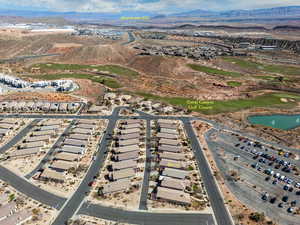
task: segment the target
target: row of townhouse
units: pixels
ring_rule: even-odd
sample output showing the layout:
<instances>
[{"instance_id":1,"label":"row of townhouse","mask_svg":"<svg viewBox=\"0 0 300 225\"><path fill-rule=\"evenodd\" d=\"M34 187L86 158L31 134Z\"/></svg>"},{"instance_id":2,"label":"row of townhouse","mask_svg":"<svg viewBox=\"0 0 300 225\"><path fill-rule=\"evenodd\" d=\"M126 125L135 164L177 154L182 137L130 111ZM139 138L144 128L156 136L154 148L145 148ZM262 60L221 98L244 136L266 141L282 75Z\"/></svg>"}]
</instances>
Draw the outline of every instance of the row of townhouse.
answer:
<instances>
[{"instance_id":1,"label":"row of townhouse","mask_svg":"<svg viewBox=\"0 0 300 225\"><path fill-rule=\"evenodd\" d=\"M191 199L190 194L185 190L192 185L189 179L189 173L188 168L190 160L184 152L184 147L182 143L182 139L178 129L180 129L178 121L159 119L156 124L156 135L152 137L155 141L154 152L155 153L153 158L156 163L158 163L158 172L155 181L150 181L149 195L151 199L156 200L162 200L177 204L184 205L191 205Z\"/></svg>"},{"instance_id":2,"label":"row of townhouse","mask_svg":"<svg viewBox=\"0 0 300 225\"><path fill-rule=\"evenodd\" d=\"M60 112L71 113L76 112L79 108L81 103L77 102L56 102L38 101L32 102L34 101L2 101L4 102L0 102L0 112Z\"/></svg>"},{"instance_id":3,"label":"row of townhouse","mask_svg":"<svg viewBox=\"0 0 300 225\"><path fill-rule=\"evenodd\" d=\"M137 172L142 170L140 163L142 162L142 149L145 143L144 128L144 123L142 120L138 120L124 120L119 122L114 138L114 143L111 150L111 155L107 164L106 168L107 174L105 175L106 183L99 188L98 193L100 195L104 195L127 190L134 185L136 186L134 179L137 175Z\"/></svg>"},{"instance_id":4,"label":"row of townhouse","mask_svg":"<svg viewBox=\"0 0 300 225\"><path fill-rule=\"evenodd\" d=\"M64 139L60 146L56 149L56 153L53 159L48 167L39 175L39 179L44 180L49 180L61 183L64 183L66 179L65 175L69 169L73 168L77 168L80 161L84 154L85 154L93 134L95 133L97 126L96 122L92 120L78 120L75 126L72 130Z\"/></svg>"}]
</instances>

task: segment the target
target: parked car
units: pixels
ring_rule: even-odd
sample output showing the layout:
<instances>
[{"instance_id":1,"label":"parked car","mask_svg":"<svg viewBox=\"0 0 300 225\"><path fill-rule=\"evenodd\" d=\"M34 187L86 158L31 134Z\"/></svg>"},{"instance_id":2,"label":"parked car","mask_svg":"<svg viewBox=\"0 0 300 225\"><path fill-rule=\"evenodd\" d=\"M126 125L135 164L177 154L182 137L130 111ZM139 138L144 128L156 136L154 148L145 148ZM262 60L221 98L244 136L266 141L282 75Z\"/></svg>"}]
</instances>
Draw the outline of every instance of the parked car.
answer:
<instances>
[{"instance_id":1,"label":"parked car","mask_svg":"<svg viewBox=\"0 0 300 225\"><path fill-rule=\"evenodd\" d=\"M283 196L282 199L283 202L287 202L288 200L288 196Z\"/></svg>"},{"instance_id":2,"label":"parked car","mask_svg":"<svg viewBox=\"0 0 300 225\"><path fill-rule=\"evenodd\" d=\"M296 200L295 200L291 202L291 206L294 207L296 206L297 202Z\"/></svg>"},{"instance_id":3,"label":"parked car","mask_svg":"<svg viewBox=\"0 0 300 225\"><path fill-rule=\"evenodd\" d=\"M294 211L292 207L289 207L287 210L287 212L292 213Z\"/></svg>"},{"instance_id":4,"label":"parked car","mask_svg":"<svg viewBox=\"0 0 300 225\"><path fill-rule=\"evenodd\" d=\"M277 198L276 197L272 197L270 200L270 203L273 204L276 202Z\"/></svg>"}]
</instances>

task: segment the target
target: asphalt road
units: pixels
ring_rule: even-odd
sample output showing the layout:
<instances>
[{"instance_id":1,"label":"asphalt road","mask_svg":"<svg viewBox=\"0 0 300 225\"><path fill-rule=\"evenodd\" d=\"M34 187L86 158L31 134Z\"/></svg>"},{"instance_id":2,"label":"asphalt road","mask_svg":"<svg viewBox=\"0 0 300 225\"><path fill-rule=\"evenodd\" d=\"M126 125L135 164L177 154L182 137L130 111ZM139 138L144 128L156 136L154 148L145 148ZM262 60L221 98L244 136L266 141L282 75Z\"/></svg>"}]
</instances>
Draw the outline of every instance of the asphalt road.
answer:
<instances>
[{"instance_id":1,"label":"asphalt road","mask_svg":"<svg viewBox=\"0 0 300 225\"><path fill-rule=\"evenodd\" d=\"M143 225L215 225L213 218L211 214L187 213L154 213L142 211L125 211L121 209L113 208L94 204L84 203L78 213L108 220L112 220L122 223L136 224ZM219 225L226 225L228 224L222 223Z\"/></svg>"},{"instance_id":2,"label":"asphalt road","mask_svg":"<svg viewBox=\"0 0 300 225\"><path fill-rule=\"evenodd\" d=\"M31 122L24 128L15 136L10 140L3 146L0 149L0 154L6 153L5 152L16 144L25 136L26 136L29 131L33 128L35 124L39 122L42 119L36 119Z\"/></svg>"},{"instance_id":3,"label":"asphalt road","mask_svg":"<svg viewBox=\"0 0 300 225\"><path fill-rule=\"evenodd\" d=\"M34 169L24 177L28 179L29 179L41 169L43 168L45 164L49 161L51 156L55 150L58 145L64 140L64 135L69 133L70 128L71 129L75 122L75 120L72 120L71 122L64 131L54 144L52 146L45 156L44 157L36 167L35 169Z\"/></svg>"},{"instance_id":4,"label":"asphalt road","mask_svg":"<svg viewBox=\"0 0 300 225\"><path fill-rule=\"evenodd\" d=\"M217 224L222 225L234 225L232 222L231 217L226 208L225 205L224 201L218 188L214 178L209 167L209 165L199 144L198 139L195 134L193 130L192 126L190 122L185 122L184 125L187 135L191 142L191 146L194 152L195 157L197 161L201 176L205 186L208 195L210 200L210 203L213 209L215 216Z\"/></svg>"},{"instance_id":5,"label":"asphalt road","mask_svg":"<svg viewBox=\"0 0 300 225\"><path fill-rule=\"evenodd\" d=\"M147 210L147 200L149 184L150 173L151 161L151 154L150 150L151 146L151 139L150 141L151 135L151 122L150 120L146 120L146 162L145 164L143 182L142 189L140 197L139 208L141 210Z\"/></svg>"},{"instance_id":6,"label":"asphalt road","mask_svg":"<svg viewBox=\"0 0 300 225\"><path fill-rule=\"evenodd\" d=\"M118 109L113 112L112 117L107 126L106 131L102 138L97 151L95 160L92 163L87 173L84 178L75 192L68 200L52 224L53 225L62 225L66 223L75 213L80 206L83 201L90 191L91 187L87 185L92 181L94 176L99 172L102 167L106 155L105 151L107 150L108 138L112 133L118 119L119 109Z\"/></svg>"},{"instance_id":7,"label":"asphalt road","mask_svg":"<svg viewBox=\"0 0 300 225\"><path fill-rule=\"evenodd\" d=\"M15 174L9 170L1 166L0 167L0 179L7 183L13 187L20 192L33 199L46 205L51 206L57 209L60 209L66 200L66 199L55 195L48 192L36 186L29 182L25 179Z\"/></svg>"}]
</instances>

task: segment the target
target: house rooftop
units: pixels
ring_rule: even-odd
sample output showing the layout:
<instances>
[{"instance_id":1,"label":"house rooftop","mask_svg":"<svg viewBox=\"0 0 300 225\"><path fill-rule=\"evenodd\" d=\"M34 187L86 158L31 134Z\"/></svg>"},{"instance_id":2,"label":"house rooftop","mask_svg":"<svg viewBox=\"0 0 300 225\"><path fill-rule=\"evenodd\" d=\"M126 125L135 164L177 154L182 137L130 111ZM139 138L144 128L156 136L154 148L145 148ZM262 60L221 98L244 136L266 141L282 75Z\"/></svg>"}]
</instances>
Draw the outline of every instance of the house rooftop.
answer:
<instances>
[{"instance_id":1,"label":"house rooftop","mask_svg":"<svg viewBox=\"0 0 300 225\"><path fill-rule=\"evenodd\" d=\"M169 159L173 160L182 161L186 160L185 155L186 154L180 153L164 152L160 153L159 154L160 158L165 159Z\"/></svg>"},{"instance_id":2,"label":"house rooftop","mask_svg":"<svg viewBox=\"0 0 300 225\"><path fill-rule=\"evenodd\" d=\"M92 124L85 124L79 123L81 124L76 125L76 128L79 128L92 130L96 128L96 125Z\"/></svg>"},{"instance_id":3,"label":"house rooftop","mask_svg":"<svg viewBox=\"0 0 300 225\"><path fill-rule=\"evenodd\" d=\"M129 152L120 154L114 156L120 160L118 161L120 161L132 159L137 159L139 156L139 151L133 151Z\"/></svg>"},{"instance_id":4,"label":"house rooftop","mask_svg":"<svg viewBox=\"0 0 300 225\"><path fill-rule=\"evenodd\" d=\"M68 145L64 145L58 150L60 151L73 154L84 154L86 149L83 147L74 146Z\"/></svg>"},{"instance_id":5,"label":"house rooftop","mask_svg":"<svg viewBox=\"0 0 300 225\"><path fill-rule=\"evenodd\" d=\"M73 147L77 146L82 147L86 147L88 143L88 141L84 140L80 140L68 138L64 140L63 144L66 145L75 146Z\"/></svg>"},{"instance_id":6,"label":"house rooftop","mask_svg":"<svg viewBox=\"0 0 300 225\"><path fill-rule=\"evenodd\" d=\"M174 134L164 133L160 133L160 131L157 135L158 138L169 139L173 139L174 140L178 139L178 135Z\"/></svg>"},{"instance_id":7,"label":"house rooftop","mask_svg":"<svg viewBox=\"0 0 300 225\"><path fill-rule=\"evenodd\" d=\"M176 146L161 144L163 145L158 146L158 151L169 152L173 152L177 153L182 152L182 147L180 146Z\"/></svg>"},{"instance_id":8,"label":"house rooftop","mask_svg":"<svg viewBox=\"0 0 300 225\"><path fill-rule=\"evenodd\" d=\"M40 148L30 148L26 149L16 150L10 153L9 156L12 157L16 157L27 156L36 154L40 152Z\"/></svg>"},{"instance_id":9,"label":"house rooftop","mask_svg":"<svg viewBox=\"0 0 300 225\"><path fill-rule=\"evenodd\" d=\"M34 136L30 137L30 136L25 138L25 140L27 143L30 142L47 141L49 141L49 140L51 136L49 135L41 135L39 136Z\"/></svg>"},{"instance_id":10,"label":"house rooftop","mask_svg":"<svg viewBox=\"0 0 300 225\"><path fill-rule=\"evenodd\" d=\"M54 169L67 170L73 167L76 167L76 163L72 162L65 161L61 160L54 160L49 167Z\"/></svg>"},{"instance_id":11,"label":"house rooftop","mask_svg":"<svg viewBox=\"0 0 300 225\"><path fill-rule=\"evenodd\" d=\"M135 133L139 133L142 131L138 128L131 128L133 129L120 130L121 134L128 134Z\"/></svg>"},{"instance_id":12,"label":"house rooftop","mask_svg":"<svg viewBox=\"0 0 300 225\"><path fill-rule=\"evenodd\" d=\"M43 147L45 146L45 142L41 141L35 141L37 142L32 142L24 143L21 145L21 149L26 148L30 148Z\"/></svg>"},{"instance_id":13,"label":"house rooftop","mask_svg":"<svg viewBox=\"0 0 300 225\"><path fill-rule=\"evenodd\" d=\"M48 130L55 130L59 129L60 126L58 125L51 125L49 126L42 126L39 128L41 131Z\"/></svg>"},{"instance_id":14,"label":"house rooftop","mask_svg":"<svg viewBox=\"0 0 300 225\"><path fill-rule=\"evenodd\" d=\"M183 179L187 177L188 177L189 173L188 171L178 169L170 168L165 168L162 173L163 176L166 176L175 178L179 179Z\"/></svg>"},{"instance_id":15,"label":"house rooftop","mask_svg":"<svg viewBox=\"0 0 300 225\"><path fill-rule=\"evenodd\" d=\"M135 160L125 160L127 161L114 162L112 165L113 169L115 170L119 170L129 168L136 168L137 166L137 161Z\"/></svg>"},{"instance_id":16,"label":"house rooftop","mask_svg":"<svg viewBox=\"0 0 300 225\"><path fill-rule=\"evenodd\" d=\"M138 145L131 145L129 146L119 147L115 149L115 151L121 153L125 153L135 151L139 151L140 149Z\"/></svg>"},{"instance_id":17,"label":"house rooftop","mask_svg":"<svg viewBox=\"0 0 300 225\"><path fill-rule=\"evenodd\" d=\"M79 156L80 155L71 153L65 152L59 152L61 153L57 153L55 156L55 159L60 160L70 161L74 161L79 160Z\"/></svg>"},{"instance_id":18,"label":"house rooftop","mask_svg":"<svg viewBox=\"0 0 300 225\"><path fill-rule=\"evenodd\" d=\"M86 134L91 135L92 134L92 130L88 129L76 128L75 129L74 128L72 132L78 134Z\"/></svg>"},{"instance_id":19,"label":"house rooftop","mask_svg":"<svg viewBox=\"0 0 300 225\"><path fill-rule=\"evenodd\" d=\"M69 138L79 140L89 140L90 139L90 135L78 134L70 134Z\"/></svg>"},{"instance_id":20,"label":"house rooftop","mask_svg":"<svg viewBox=\"0 0 300 225\"><path fill-rule=\"evenodd\" d=\"M160 162L160 166L165 167L180 169L182 169L186 168L187 165L185 165L187 164L181 161L178 161L166 159L162 159Z\"/></svg>"},{"instance_id":21,"label":"house rooftop","mask_svg":"<svg viewBox=\"0 0 300 225\"><path fill-rule=\"evenodd\" d=\"M175 146L179 146L180 145L180 141L178 140L174 140L162 138L159 140L159 144L163 144Z\"/></svg>"},{"instance_id":22,"label":"house rooftop","mask_svg":"<svg viewBox=\"0 0 300 225\"><path fill-rule=\"evenodd\" d=\"M164 124L176 124L176 121L172 120L164 119L158 119L157 121L160 125L161 123Z\"/></svg>"},{"instance_id":23,"label":"house rooftop","mask_svg":"<svg viewBox=\"0 0 300 225\"><path fill-rule=\"evenodd\" d=\"M127 178L135 176L135 170L133 168L129 168L127 169L126 169L115 171L111 174L113 174L113 178L116 180Z\"/></svg>"},{"instance_id":24,"label":"house rooftop","mask_svg":"<svg viewBox=\"0 0 300 225\"><path fill-rule=\"evenodd\" d=\"M121 179L123 180L114 181L116 182L111 182L107 184L103 185L103 191L102 189L103 194L107 194L121 191L125 190L129 188L131 184L131 181L128 179Z\"/></svg>"},{"instance_id":25,"label":"house rooftop","mask_svg":"<svg viewBox=\"0 0 300 225\"><path fill-rule=\"evenodd\" d=\"M139 139L140 138L140 134L138 133L134 133L130 134L120 135L117 136L119 140L124 140L135 139Z\"/></svg>"},{"instance_id":26,"label":"house rooftop","mask_svg":"<svg viewBox=\"0 0 300 225\"><path fill-rule=\"evenodd\" d=\"M160 176L159 178L161 181L161 186L164 187L172 189L182 190L181 191L185 190L186 187L190 185L190 181L188 180L181 179L177 179L169 177Z\"/></svg>"},{"instance_id":27,"label":"house rooftop","mask_svg":"<svg viewBox=\"0 0 300 225\"><path fill-rule=\"evenodd\" d=\"M126 125L133 124L138 124L142 122L141 120L133 119L129 119L127 120L123 120L124 124L128 124Z\"/></svg>"},{"instance_id":28,"label":"house rooftop","mask_svg":"<svg viewBox=\"0 0 300 225\"><path fill-rule=\"evenodd\" d=\"M191 199L189 194L182 191L171 189L163 187L158 187L157 190L157 194L156 196L157 198L166 200L179 203L181 204L185 204L189 205L191 203Z\"/></svg>"},{"instance_id":29,"label":"house rooftop","mask_svg":"<svg viewBox=\"0 0 300 225\"><path fill-rule=\"evenodd\" d=\"M56 180L61 181L65 181L65 178L63 173L61 173L49 168L46 168L42 173L40 176L40 177L48 179Z\"/></svg>"},{"instance_id":30,"label":"house rooftop","mask_svg":"<svg viewBox=\"0 0 300 225\"><path fill-rule=\"evenodd\" d=\"M122 140L118 141L119 146L123 146L138 145L140 143L139 139L131 139L127 140Z\"/></svg>"}]
</instances>

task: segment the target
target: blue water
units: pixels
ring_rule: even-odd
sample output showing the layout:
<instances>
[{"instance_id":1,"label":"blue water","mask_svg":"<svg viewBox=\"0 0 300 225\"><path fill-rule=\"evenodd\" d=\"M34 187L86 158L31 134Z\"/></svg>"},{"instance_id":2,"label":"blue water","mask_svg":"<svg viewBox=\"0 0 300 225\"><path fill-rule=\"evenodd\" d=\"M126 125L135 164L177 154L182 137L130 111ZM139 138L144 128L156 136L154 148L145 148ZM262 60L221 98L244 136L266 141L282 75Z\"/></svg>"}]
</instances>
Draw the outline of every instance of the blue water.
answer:
<instances>
[{"instance_id":1,"label":"blue water","mask_svg":"<svg viewBox=\"0 0 300 225\"><path fill-rule=\"evenodd\" d=\"M293 129L300 126L300 114L296 114L298 115L264 115L250 116L248 117L248 121L252 124L257 124L266 126L280 129L284 130L288 130Z\"/></svg>"}]
</instances>

